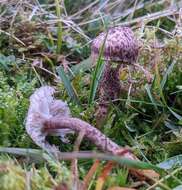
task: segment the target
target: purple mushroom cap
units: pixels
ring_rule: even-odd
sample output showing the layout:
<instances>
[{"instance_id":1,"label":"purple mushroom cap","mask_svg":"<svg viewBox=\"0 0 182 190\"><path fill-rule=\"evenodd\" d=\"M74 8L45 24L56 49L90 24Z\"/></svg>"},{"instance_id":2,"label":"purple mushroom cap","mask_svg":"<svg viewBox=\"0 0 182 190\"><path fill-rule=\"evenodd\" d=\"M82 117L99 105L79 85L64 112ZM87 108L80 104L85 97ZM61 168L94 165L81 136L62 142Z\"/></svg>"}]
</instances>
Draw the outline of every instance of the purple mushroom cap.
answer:
<instances>
[{"instance_id":1,"label":"purple mushroom cap","mask_svg":"<svg viewBox=\"0 0 182 190\"><path fill-rule=\"evenodd\" d=\"M103 56L105 60L110 61L126 63L131 64L137 60L139 49L139 45L137 40L133 32L129 27L124 27L118 26L116 27L111 28L108 30L108 34L105 32L100 33L97 37L93 40L91 48L92 56L94 57L98 57L99 53L100 50L102 46L107 34L107 38L105 42L105 46L103 52Z\"/></svg>"}]
</instances>

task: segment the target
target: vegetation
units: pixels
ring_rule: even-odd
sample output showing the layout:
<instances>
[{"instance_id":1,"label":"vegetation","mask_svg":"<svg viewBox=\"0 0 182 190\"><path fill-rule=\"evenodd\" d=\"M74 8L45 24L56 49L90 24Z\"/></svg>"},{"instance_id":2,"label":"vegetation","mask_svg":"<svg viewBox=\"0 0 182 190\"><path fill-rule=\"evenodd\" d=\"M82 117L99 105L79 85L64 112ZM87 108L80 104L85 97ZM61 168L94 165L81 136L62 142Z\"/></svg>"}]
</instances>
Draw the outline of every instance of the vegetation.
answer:
<instances>
[{"instance_id":1,"label":"vegetation","mask_svg":"<svg viewBox=\"0 0 182 190\"><path fill-rule=\"evenodd\" d=\"M132 0L128 1L78 0L73 1L69 0L62 1L56 0L19 1L15 0L9 1L5 0L0 2L0 137L0 190L19 189L37 190L81 189L82 184L87 184L87 189L115 189L125 187L136 189L177 190L182 189L182 136L181 132L182 122L182 10L182 2L178 0L169 1L165 0ZM102 155L103 157L121 163L115 165L110 161L100 161L93 159L92 151L96 150L95 146L84 138L78 150L90 151L91 159L74 159L71 163L67 160L57 162L50 155L34 149L39 149L30 138L25 130L25 121L29 105L29 98L36 88L47 84L58 88L57 98L67 102L73 116L84 120L96 127L97 119L95 114L99 100L98 87L104 63L101 52L95 64L91 57L91 42L99 33L117 25L130 26L139 40L140 48L138 63L149 71L153 78L152 83L148 83L141 71L126 67L120 73L120 81L128 90L122 93L118 99L111 101L106 120L99 129L108 137L121 146L129 146L142 163L137 163L139 168L155 166L165 169L158 179L153 178L150 172L150 180L145 180L141 178L136 179L127 168L131 166L130 162ZM49 141L58 146L62 152L70 152L74 150L75 135L70 135L68 144L62 143L58 137L50 137ZM132 78L133 84L128 80Z\"/></svg>"}]
</instances>

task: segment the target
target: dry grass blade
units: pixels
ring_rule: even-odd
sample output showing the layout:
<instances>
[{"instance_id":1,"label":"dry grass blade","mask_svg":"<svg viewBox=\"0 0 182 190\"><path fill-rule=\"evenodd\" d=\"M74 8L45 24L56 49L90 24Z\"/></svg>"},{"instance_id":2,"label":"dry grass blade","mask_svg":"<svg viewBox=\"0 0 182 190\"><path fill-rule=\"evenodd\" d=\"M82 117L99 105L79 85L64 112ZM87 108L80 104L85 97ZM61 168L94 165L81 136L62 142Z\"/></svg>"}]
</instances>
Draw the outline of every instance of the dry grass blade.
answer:
<instances>
[{"instance_id":1,"label":"dry grass blade","mask_svg":"<svg viewBox=\"0 0 182 190\"><path fill-rule=\"evenodd\" d=\"M144 16L134 19L133 20L124 22L117 24L119 26L126 26L137 23L141 23L142 22L147 23L154 20L164 17L173 15L178 14L178 10L176 9L170 9L162 11L161 11L154 13L152 13L146 16ZM118 22L117 20L116 22Z\"/></svg>"},{"instance_id":2,"label":"dry grass blade","mask_svg":"<svg viewBox=\"0 0 182 190\"><path fill-rule=\"evenodd\" d=\"M24 46L26 46L22 41L15 36L7 32L0 29L0 34L1 32L14 39L19 43Z\"/></svg>"},{"instance_id":3,"label":"dry grass blade","mask_svg":"<svg viewBox=\"0 0 182 190\"><path fill-rule=\"evenodd\" d=\"M143 169L138 171L138 173L143 175L143 171L144 171L147 169L151 169L156 171L159 173L166 171L154 165L144 162L136 160L127 159L123 157L117 155L117 156L109 154L105 154L103 153L79 151L80 152L58 152L58 159L61 160L71 160L75 158L84 159L97 159L101 160L112 161L116 162L121 165L130 168ZM32 158L36 158L36 159L41 161L44 160L49 160L51 159L49 155L40 150L34 149L14 148L8 148L0 147L0 152L2 153L6 153L11 154L24 156ZM137 170L134 170L132 171L137 171Z\"/></svg>"},{"instance_id":4,"label":"dry grass blade","mask_svg":"<svg viewBox=\"0 0 182 190\"><path fill-rule=\"evenodd\" d=\"M84 178L83 183L83 190L87 190L89 184L92 178L96 171L99 166L100 162L99 160L95 160L94 163L87 174Z\"/></svg>"},{"instance_id":5,"label":"dry grass blade","mask_svg":"<svg viewBox=\"0 0 182 190\"><path fill-rule=\"evenodd\" d=\"M96 187L95 190L102 190L105 182L106 181L108 176L109 176L109 174L114 166L115 164L111 161L109 161L104 167L101 172L101 174L98 178L96 183Z\"/></svg>"}]
</instances>

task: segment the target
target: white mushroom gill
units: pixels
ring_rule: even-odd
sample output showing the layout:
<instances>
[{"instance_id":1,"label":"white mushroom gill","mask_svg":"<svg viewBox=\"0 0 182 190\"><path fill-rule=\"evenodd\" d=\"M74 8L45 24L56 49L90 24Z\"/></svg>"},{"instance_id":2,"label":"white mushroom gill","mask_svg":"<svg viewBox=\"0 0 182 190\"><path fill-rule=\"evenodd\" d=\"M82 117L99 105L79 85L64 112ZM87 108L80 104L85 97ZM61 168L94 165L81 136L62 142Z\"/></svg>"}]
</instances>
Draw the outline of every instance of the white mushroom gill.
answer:
<instances>
[{"instance_id":1,"label":"white mushroom gill","mask_svg":"<svg viewBox=\"0 0 182 190\"><path fill-rule=\"evenodd\" d=\"M43 131L44 124L45 120L49 120L53 117L68 117L70 116L70 112L69 108L66 103L60 100L55 100L53 96L54 92L55 94L55 90L53 87L47 86L43 86L35 91L30 98L30 104L26 120L26 130L27 132L35 143L39 146L48 152L57 151L59 150L54 146L50 145L46 140L47 133ZM68 133L69 133L73 132L69 129L59 129L52 133L53 135L57 134L56 135L61 137L61 140L65 141L67 140L63 137Z\"/></svg>"}]
</instances>

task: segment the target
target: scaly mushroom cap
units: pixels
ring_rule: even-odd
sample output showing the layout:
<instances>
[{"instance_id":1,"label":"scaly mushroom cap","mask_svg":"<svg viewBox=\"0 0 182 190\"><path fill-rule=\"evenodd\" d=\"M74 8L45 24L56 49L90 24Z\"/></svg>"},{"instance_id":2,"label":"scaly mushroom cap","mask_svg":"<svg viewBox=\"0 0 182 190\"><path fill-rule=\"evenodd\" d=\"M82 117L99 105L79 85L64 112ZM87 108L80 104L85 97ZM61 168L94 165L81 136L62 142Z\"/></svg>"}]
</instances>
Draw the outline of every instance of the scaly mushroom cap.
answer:
<instances>
[{"instance_id":1,"label":"scaly mushroom cap","mask_svg":"<svg viewBox=\"0 0 182 190\"><path fill-rule=\"evenodd\" d=\"M105 60L110 61L127 63L132 64L130 63L135 62L138 56L139 47L138 42L134 35L133 31L128 27L124 27L118 26L116 27L111 28L108 30L108 34L105 32L100 33L94 40L91 49L93 58L94 57L98 57L99 53L100 50L102 46L107 35L107 40L106 38L103 54Z\"/></svg>"}]
</instances>

